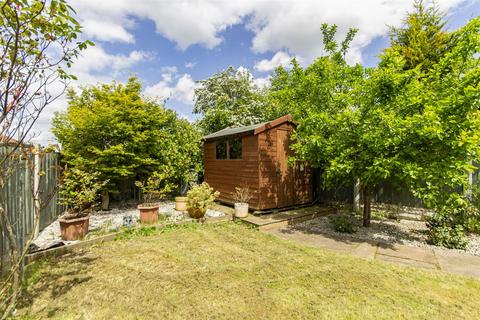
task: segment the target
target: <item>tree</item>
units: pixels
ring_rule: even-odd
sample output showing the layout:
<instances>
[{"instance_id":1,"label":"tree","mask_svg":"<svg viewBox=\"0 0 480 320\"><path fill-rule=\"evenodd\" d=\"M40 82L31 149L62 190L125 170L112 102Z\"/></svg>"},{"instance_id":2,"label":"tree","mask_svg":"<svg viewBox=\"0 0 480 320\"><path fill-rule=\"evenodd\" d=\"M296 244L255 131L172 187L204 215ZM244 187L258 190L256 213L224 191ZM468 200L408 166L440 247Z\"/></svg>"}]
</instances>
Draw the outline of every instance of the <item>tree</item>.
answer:
<instances>
[{"instance_id":1,"label":"tree","mask_svg":"<svg viewBox=\"0 0 480 320\"><path fill-rule=\"evenodd\" d=\"M63 0L5 0L0 3L0 142L10 144L9 151L0 155L0 187L7 181L13 167L12 161L17 161L24 141L28 139L32 127L44 109L53 101L61 95L69 80L76 78L67 72L67 68L71 65L81 50L92 44L90 41L76 41L82 29L72 16L73 9ZM9 316L17 300L23 268L23 261L34 234L26 241L24 247L20 247L17 243L19 229L14 227L17 222L15 213L10 211L0 202L0 222L3 232L9 238L9 259L12 267L0 284L0 315L2 319ZM36 209L32 231L38 225L40 212ZM54 83L60 90L56 92L51 90ZM41 152L34 149L35 153Z\"/></svg>"},{"instance_id":2,"label":"tree","mask_svg":"<svg viewBox=\"0 0 480 320\"><path fill-rule=\"evenodd\" d=\"M104 192L119 192L118 186L128 180L143 180L156 171L167 173L171 181L178 182L189 177L190 170L199 170L199 151L200 135L187 120L179 119L175 113L152 100L146 100L141 95L141 85L137 78L131 77L126 84L113 83L83 88L81 93L69 92L69 106L67 112L55 114L52 125L52 131L62 145L65 158L69 164L87 171L100 171L100 179L109 181Z\"/></svg>"},{"instance_id":3,"label":"tree","mask_svg":"<svg viewBox=\"0 0 480 320\"><path fill-rule=\"evenodd\" d=\"M370 130L374 123L370 123L366 113L361 110L362 88L366 80L366 70L360 65L349 66L345 60L345 54L357 30L351 29L344 40L339 44L335 43L336 26L322 25L323 43L327 54L314 61L311 65L304 69L293 61L291 70L277 69L272 81L270 99L277 108L292 113L298 124L294 136L293 149L297 158L308 161L312 166L321 168L324 186L328 187L361 179L364 198L364 225L368 226L370 222L370 193L373 187L385 179L386 162L381 166L377 163L378 157L384 151L375 143L382 138L372 134Z\"/></svg>"},{"instance_id":4,"label":"tree","mask_svg":"<svg viewBox=\"0 0 480 320\"><path fill-rule=\"evenodd\" d=\"M193 112L202 116L198 123L205 134L211 133L225 128L231 126L249 125L270 120L267 113L266 104L263 93L254 83L250 72L243 70L236 70L232 67L229 67L225 70L216 74L205 80L199 81L200 85L195 91L195 104Z\"/></svg>"},{"instance_id":5,"label":"tree","mask_svg":"<svg viewBox=\"0 0 480 320\"><path fill-rule=\"evenodd\" d=\"M412 69L418 66L424 71L428 70L432 65L436 64L448 49L452 39L449 33L444 30L446 22L444 18L444 14L439 10L438 6L435 2L425 5L424 0L415 0L414 5L414 11L407 14L402 27L390 27L390 47L385 52L395 51L405 59L404 70Z\"/></svg>"}]
</instances>

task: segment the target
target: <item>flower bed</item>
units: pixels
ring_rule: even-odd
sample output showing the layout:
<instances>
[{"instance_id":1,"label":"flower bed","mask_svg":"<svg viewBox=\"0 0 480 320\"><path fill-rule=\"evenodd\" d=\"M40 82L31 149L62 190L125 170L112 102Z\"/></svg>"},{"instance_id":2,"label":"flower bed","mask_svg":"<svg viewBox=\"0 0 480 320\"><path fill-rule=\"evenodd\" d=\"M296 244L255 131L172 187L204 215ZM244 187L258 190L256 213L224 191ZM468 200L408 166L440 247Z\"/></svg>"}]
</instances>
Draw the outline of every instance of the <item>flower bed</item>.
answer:
<instances>
[{"instance_id":1,"label":"flower bed","mask_svg":"<svg viewBox=\"0 0 480 320\"><path fill-rule=\"evenodd\" d=\"M109 211L97 211L90 214L90 232L86 238L90 238L100 234L113 232L123 226L124 217L131 217L134 225L139 224L139 212L136 207L134 208L120 209L116 208ZM56 245L76 243L81 240L71 241L63 241L60 237L60 228L58 220L52 223L40 232L39 236L33 242L34 251L48 248ZM191 220L188 215L188 214L175 210L175 203L170 201L160 203L159 214L164 217L167 222L175 222ZM213 218L222 217L226 215L223 212L209 209L206 213L207 220Z\"/></svg>"}]
</instances>

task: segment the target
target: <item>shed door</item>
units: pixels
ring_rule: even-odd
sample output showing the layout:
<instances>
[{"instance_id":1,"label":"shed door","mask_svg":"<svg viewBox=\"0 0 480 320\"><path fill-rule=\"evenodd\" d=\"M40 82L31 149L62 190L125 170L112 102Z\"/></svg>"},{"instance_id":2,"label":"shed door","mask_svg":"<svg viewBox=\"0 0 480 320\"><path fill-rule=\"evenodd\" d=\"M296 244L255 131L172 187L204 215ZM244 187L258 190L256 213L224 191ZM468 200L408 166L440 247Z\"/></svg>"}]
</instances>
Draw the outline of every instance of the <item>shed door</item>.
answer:
<instances>
[{"instance_id":1,"label":"shed door","mask_svg":"<svg viewBox=\"0 0 480 320\"><path fill-rule=\"evenodd\" d=\"M277 184L278 188L277 195L277 207L283 207L290 206L295 204L295 195L294 184L295 180L293 167L288 165L288 157L293 154L289 147L290 143L290 135L291 131L281 129L277 129L277 149L277 159L278 163L277 172Z\"/></svg>"}]
</instances>

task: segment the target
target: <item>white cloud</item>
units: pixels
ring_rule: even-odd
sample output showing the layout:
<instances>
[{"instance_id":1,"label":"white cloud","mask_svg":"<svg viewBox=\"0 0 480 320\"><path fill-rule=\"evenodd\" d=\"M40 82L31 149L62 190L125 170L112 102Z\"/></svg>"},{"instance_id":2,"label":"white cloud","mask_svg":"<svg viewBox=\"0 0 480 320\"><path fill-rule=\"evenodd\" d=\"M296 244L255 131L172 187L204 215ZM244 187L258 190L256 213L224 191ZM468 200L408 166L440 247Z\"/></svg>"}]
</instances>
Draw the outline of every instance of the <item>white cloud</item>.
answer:
<instances>
[{"instance_id":1,"label":"white cloud","mask_svg":"<svg viewBox=\"0 0 480 320\"><path fill-rule=\"evenodd\" d=\"M267 87L270 86L271 82L271 81L270 77L266 77L262 78L254 78L253 81L258 88L262 89Z\"/></svg>"},{"instance_id":2,"label":"white cloud","mask_svg":"<svg viewBox=\"0 0 480 320\"><path fill-rule=\"evenodd\" d=\"M359 32L352 45L348 60L352 62L362 61L361 49L377 37L386 35L388 31L387 25L399 25L406 12L412 9L412 1L402 0L366 0L362 1L340 0L335 1L325 0L258 1L252 0L203 0L164 1L158 0L72 0L71 4L76 10L87 35L99 40L133 42L134 38L132 33L138 19L147 19L154 22L157 32L175 43L182 51L195 43L212 49L222 42L221 32L233 25L248 21L247 28L254 33L252 48L255 52L266 52L287 51L296 56L305 58L306 63L322 53L320 25L324 22L339 25L338 38L343 39L349 27L359 28ZM466 0L438 0L440 8L446 11Z\"/></svg>"},{"instance_id":3,"label":"white cloud","mask_svg":"<svg viewBox=\"0 0 480 320\"><path fill-rule=\"evenodd\" d=\"M173 77L171 75L169 81L163 80L151 86L145 87L144 95L162 100L168 99L175 100L188 105L193 105L194 99L194 91L197 85L189 74L184 74L180 76L174 76L175 80L176 81L172 81ZM162 76L164 79L166 78Z\"/></svg>"},{"instance_id":4,"label":"white cloud","mask_svg":"<svg viewBox=\"0 0 480 320\"><path fill-rule=\"evenodd\" d=\"M197 62L186 62L185 64L185 68L189 68L190 69L195 67L196 63Z\"/></svg>"},{"instance_id":5,"label":"white cloud","mask_svg":"<svg viewBox=\"0 0 480 320\"><path fill-rule=\"evenodd\" d=\"M88 20L82 21L82 26L86 36L89 37L94 37L99 40L103 41L133 43L134 41L134 36L125 29L124 26L117 24L113 21L97 20Z\"/></svg>"},{"instance_id":6,"label":"white cloud","mask_svg":"<svg viewBox=\"0 0 480 320\"><path fill-rule=\"evenodd\" d=\"M359 32L352 43L351 51L347 59L351 62L361 62L361 48L365 47L374 39L379 36L385 36L388 32L388 25L399 25L406 12L412 9L412 2L403 0L374 0L354 1L346 0L328 1L302 0L295 3L284 1L270 7L266 5L262 8L257 8L248 27L255 35L253 40L252 49L257 52L263 52L287 49L291 52L310 61L322 53L320 25L325 22L338 25L338 40L344 39L349 27L359 28ZM444 0L439 2L440 7L445 10L463 1L461 0Z\"/></svg>"},{"instance_id":7,"label":"white cloud","mask_svg":"<svg viewBox=\"0 0 480 320\"><path fill-rule=\"evenodd\" d=\"M280 66L288 66L292 58L286 53L281 51L278 51L269 61L268 59L264 59L256 63L254 67L257 70L263 72L270 72L274 70L276 68Z\"/></svg>"},{"instance_id":8,"label":"white cloud","mask_svg":"<svg viewBox=\"0 0 480 320\"><path fill-rule=\"evenodd\" d=\"M105 51L102 46L96 45L85 50L73 65L72 70L74 72L86 73L95 72L97 73L102 72L114 72L127 69L136 64L150 59L151 54L147 52L134 50L127 55L117 54L110 54Z\"/></svg>"},{"instance_id":9,"label":"white cloud","mask_svg":"<svg viewBox=\"0 0 480 320\"><path fill-rule=\"evenodd\" d=\"M128 76L133 66L151 58L151 54L147 52L134 50L125 55L121 54L111 54L105 51L101 45L97 45L86 49L73 65L69 72L77 76L79 81L71 81L70 86L74 88L78 88L84 85L94 85L100 83L109 83L120 78ZM60 112L66 110L68 103L64 94L47 107L40 116L35 125L33 131L36 135L34 141L44 143L55 140L50 130L51 121L55 112ZM54 97L62 91L63 87L59 81L49 86L49 90Z\"/></svg>"}]
</instances>

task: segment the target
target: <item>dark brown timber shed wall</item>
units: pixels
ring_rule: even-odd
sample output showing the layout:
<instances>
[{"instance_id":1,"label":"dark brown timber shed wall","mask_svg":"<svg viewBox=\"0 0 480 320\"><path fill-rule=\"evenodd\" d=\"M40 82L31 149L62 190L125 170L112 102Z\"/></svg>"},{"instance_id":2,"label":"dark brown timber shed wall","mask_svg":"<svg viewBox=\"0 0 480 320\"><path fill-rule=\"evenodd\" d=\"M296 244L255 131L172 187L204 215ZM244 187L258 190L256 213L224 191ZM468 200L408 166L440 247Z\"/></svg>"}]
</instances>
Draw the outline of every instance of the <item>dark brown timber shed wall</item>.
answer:
<instances>
[{"instance_id":1,"label":"dark brown timber shed wall","mask_svg":"<svg viewBox=\"0 0 480 320\"><path fill-rule=\"evenodd\" d=\"M206 136L204 145L205 157L205 181L212 187L220 192L219 200L228 203L234 203L232 195L236 187L241 187L247 185L254 194L252 199L249 203L251 209L262 210L286 207L309 203L313 200L312 171L308 165L298 162L292 166L288 166L288 157L292 154L289 147L291 134L296 125L290 120L292 116L288 115L267 123L235 128L227 128ZM217 144L230 144L236 139L241 139L241 158L235 159L229 159L227 150L227 159L217 159Z\"/></svg>"}]
</instances>

